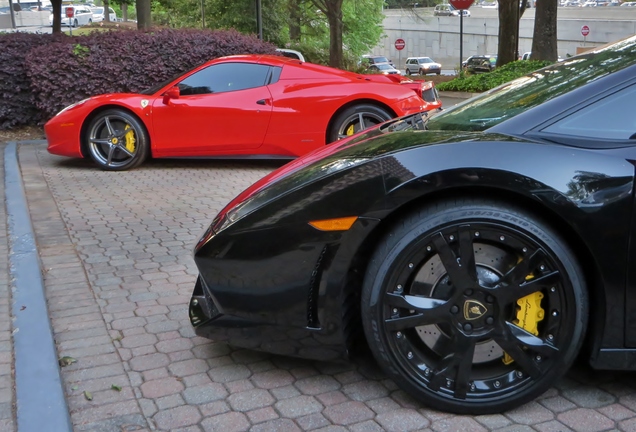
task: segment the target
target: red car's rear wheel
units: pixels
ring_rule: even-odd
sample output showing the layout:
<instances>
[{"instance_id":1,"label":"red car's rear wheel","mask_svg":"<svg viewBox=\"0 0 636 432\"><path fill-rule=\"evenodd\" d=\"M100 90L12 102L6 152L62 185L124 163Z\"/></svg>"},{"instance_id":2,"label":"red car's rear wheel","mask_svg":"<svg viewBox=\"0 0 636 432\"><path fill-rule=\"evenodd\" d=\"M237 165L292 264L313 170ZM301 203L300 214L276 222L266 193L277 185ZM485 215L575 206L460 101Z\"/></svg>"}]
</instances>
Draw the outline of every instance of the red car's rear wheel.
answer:
<instances>
[{"instance_id":1,"label":"red car's rear wheel","mask_svg":"<svg viewBox=\"0 0 636 432\"><path fill-rule=\"evenodd\" d=\"M360 104L349 107L337 116L328 134L328 143L342 139L368 128L393 118L394 116L386 110L377 106L366 104Z\"/></svg>"}]
</instances>

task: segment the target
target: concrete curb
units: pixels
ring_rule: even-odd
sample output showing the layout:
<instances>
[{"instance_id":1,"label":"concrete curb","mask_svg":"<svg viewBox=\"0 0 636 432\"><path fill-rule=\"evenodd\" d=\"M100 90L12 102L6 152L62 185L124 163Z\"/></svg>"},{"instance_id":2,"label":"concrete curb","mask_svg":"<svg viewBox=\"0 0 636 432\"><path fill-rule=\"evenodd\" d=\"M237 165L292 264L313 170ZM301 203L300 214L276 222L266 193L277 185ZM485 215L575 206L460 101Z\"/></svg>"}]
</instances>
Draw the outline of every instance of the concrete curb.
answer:
<instances>
[{"instance_id":1,"label":"concrete curb","mask_svg":"<svg viewBox=\"0 0 636 432\"><path fill-rule=\"evenodd\" d=\"M18 161L16 142L9 142L5 148L4 160L5 166L5 192L9 248L10 275L12 296L13 334L17 417L18 431L54 431L64 432L73 430L61 378L51 324L49 318L41 270L41 266ZM26 143L38 143L42 141L27 141Z\"/></svg>"}]
</instances>

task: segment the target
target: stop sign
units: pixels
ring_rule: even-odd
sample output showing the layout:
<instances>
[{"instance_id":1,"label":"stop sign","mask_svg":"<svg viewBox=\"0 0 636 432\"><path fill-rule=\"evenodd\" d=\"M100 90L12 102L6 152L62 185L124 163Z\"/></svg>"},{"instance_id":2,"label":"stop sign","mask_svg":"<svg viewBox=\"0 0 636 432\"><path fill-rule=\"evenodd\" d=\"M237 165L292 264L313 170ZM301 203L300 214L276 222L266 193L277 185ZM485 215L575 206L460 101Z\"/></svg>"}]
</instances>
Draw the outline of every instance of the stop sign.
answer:
<instances>
[{"instance_id":1,"label":"stop sign","mask_svg":"<svg viewBox=\"0 0 636 432\"><path fill-rule=\"evenodd\" d=\"M581 28L581 33L584 37L588 35L589 35L590 31L589 27L587 25L583 25Z\"/></svg>"},{"instance_id":2,"label":"stop sign","mask_svg":"<svg viewBox=\"0 0 636 432\"><path fill-rule=\"evenodd\" d=\"M66 13L66 17L69 18L73 18L74 14L74 8L72 7L67 7L65 11Z\"/></svg>"},{"instance_id":3,"label":"stop sign","mask_svg":"<svg viewBox=\"0 0 636 432\"><path fill-rule=\"evenodd\" d=\"M464 10L468 9L472 5L474 0L449 0L449 2L455 9L460 10Z\"/></svg>"},{"instance_id":4,"label":"stop sign","mask_svg":"<svg viewBox=\"0 0 636 432\"><path fill-rule=\"evenodd\" d=\"M396 49L399 50L401 50L405 48L405 42L403 39L399 38L397 40L396 38L395 45L394 43Z\"/></svg>"}]
</instances>

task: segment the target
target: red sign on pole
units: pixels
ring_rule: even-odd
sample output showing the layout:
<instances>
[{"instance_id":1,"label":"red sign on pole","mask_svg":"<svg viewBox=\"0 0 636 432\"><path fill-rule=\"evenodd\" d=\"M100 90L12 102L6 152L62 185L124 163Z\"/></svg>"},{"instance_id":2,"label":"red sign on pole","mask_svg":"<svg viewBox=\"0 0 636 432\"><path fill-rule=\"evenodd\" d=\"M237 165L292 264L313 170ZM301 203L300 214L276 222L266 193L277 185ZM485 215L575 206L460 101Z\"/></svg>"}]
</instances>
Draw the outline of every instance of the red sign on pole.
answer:
<instances>
[{"instance_id":1,"label":"red sign on pole","mask_svg":"<svg viewBox=\"0 0 636 432\"><path fill-rule=\"evenodd\" d=\"M74 16L74 8L72 7L67 7L65 11L66 13L66 17L69 18L73 18Z\"/></svg>"},{"instance_id":2,"label":"red sign on pole","mask_svg":"<svg viewBox=\"0 0 636 432\"><path fill-rule=\"evenodd\" d=\"M455 9L460 10L467 10L473 4L474 0L449 0L449 2Z\"/></svg>"},{"instance_id":3,"label":"red sign on pole","mask_svg":"<svg viewBox=\"0 0 636 432\"><path fill-rule=\"evenodd\" d=\"M395 40L395 48L399 51L404 49L405 47L405 42L403 39L399 38Z\"/></svg>"},{"instance_id":4,"label":"red sign on pole","mask_svg":"<svg viewBox=\"0 0 636 432\"><path fill-rule=\"evenodd\" d=\"M581 28L581 34L585 37L590 34L590 29L587 25L583 25Z\"/></svg>"}]
</instances>

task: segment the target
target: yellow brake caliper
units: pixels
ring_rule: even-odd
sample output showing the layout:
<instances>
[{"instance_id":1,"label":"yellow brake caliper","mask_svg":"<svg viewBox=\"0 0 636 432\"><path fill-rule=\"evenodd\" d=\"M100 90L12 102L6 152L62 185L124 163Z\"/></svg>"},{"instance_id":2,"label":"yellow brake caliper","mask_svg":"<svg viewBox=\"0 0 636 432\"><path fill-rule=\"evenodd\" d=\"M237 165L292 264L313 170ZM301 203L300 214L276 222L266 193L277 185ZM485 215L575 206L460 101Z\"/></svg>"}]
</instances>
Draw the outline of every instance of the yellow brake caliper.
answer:
<instances>
[{"instance_id":1,"label":"yellow brake caliper","mask_svg":"<svg viewBox=\"0 0 636 432\"><path fill-rule=\"evenodd\" d=\"M349 136L353 135L355 132L354 126L353 124L349 126L346 131L346 135Z\"/></svg>"},{"instance_id":2,"label":"yellow brake caliper","mask_svg":"<svg viewBox=\"0 0 636 432\"><path fill-rule=\"evenodd\" d=\"M136 141L134 131L130 126L131 125L126 125L125 130L130 130L125 135L126 144L125 145L126 149L130 152L134 154Z\"/></svg>"},{"instance_id":3,"label":"yellow brake caliper","mask_svg":"<svg viewBox=\"0 0 636 432\"><path fill-rule=\"evenodd\" d=\"M541 306L541 301L544 296L541 292L536 292L517 300L517 316L513 323L536 336L538 335L538 323L544 319L545 313L544 309ZM507 365L511 364L515 360L504 351L503 363ZM528 281L533 279L535 275L531 274L524 278Z\"/></svg>"}]
</instances>

